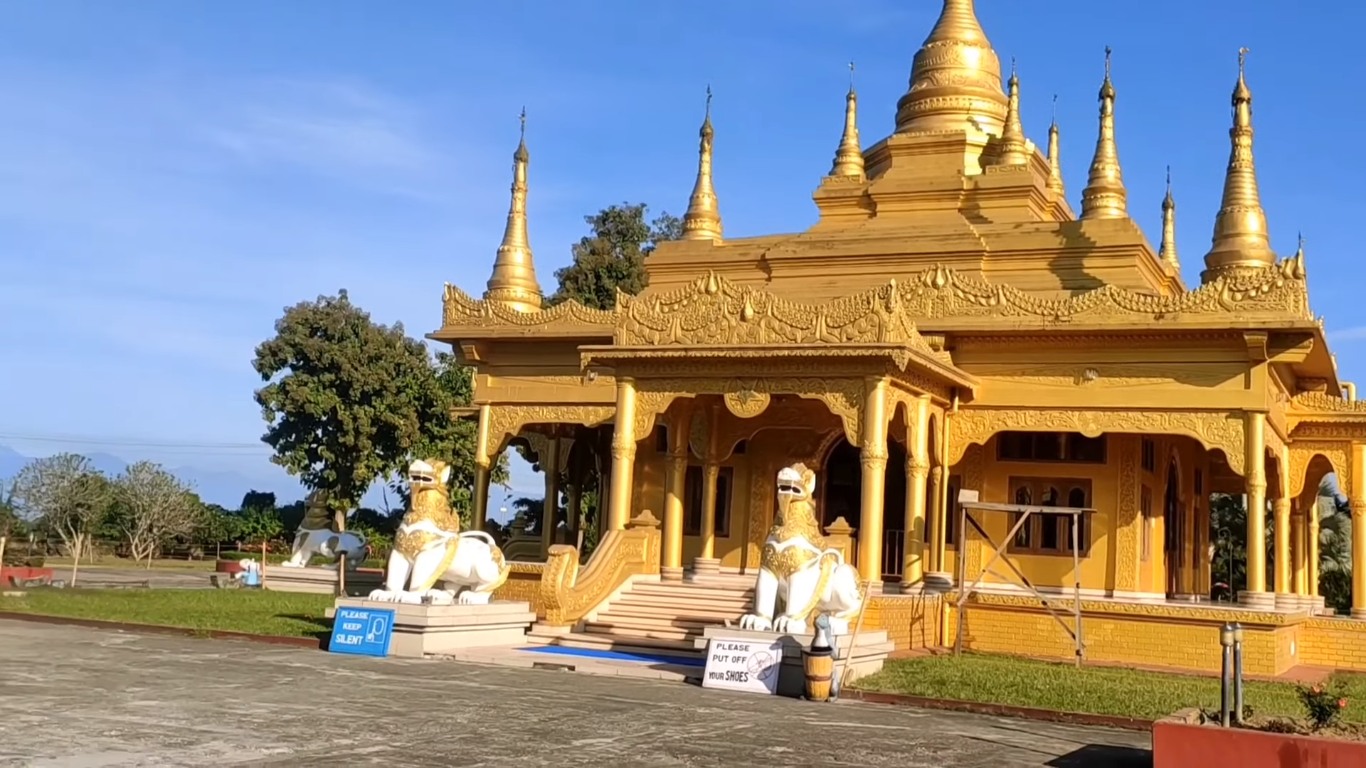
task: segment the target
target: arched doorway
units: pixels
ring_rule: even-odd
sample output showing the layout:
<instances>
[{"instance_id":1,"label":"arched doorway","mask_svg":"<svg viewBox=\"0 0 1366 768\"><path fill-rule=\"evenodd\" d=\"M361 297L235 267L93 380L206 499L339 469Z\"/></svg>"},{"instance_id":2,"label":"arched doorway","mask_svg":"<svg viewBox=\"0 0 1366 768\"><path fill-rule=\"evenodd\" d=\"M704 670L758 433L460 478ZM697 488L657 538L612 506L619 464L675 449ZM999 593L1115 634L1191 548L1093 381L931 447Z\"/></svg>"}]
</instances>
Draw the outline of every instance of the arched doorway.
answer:
<instances>
[{"instance_id":1,"label":"arched doorway","mask_svg":"<svg viewBox=\"0 0 1366 768\"><path fill-rule=\"evenodd\" d=\"M856 539L863 535L861 510L862 474L859 449L842 439L828 454L820 476L824 489L818 489L821 507L821 521L823 529L842 516L854 530ZM900 575L904 542L906 486L906 451L902 445L894 441L889 441L884 493L883 533L884 541L883 569L886 575Z\"/></svg>"},{"instance_id":2,"label":"arched doorway","mask_svg":"<svg viewBox=\"0 0 1366 768\"><path fill-rule=\"evenodd\" d=\"M1180 474L1175 459L1171 459L1168 467L1163 517L1165 566L1166 570L1166 593L1168 597L1174 597L1181 593L1182 544L1185 516L1181 503L1180 490Z\"/></svg>"}]
</instances>

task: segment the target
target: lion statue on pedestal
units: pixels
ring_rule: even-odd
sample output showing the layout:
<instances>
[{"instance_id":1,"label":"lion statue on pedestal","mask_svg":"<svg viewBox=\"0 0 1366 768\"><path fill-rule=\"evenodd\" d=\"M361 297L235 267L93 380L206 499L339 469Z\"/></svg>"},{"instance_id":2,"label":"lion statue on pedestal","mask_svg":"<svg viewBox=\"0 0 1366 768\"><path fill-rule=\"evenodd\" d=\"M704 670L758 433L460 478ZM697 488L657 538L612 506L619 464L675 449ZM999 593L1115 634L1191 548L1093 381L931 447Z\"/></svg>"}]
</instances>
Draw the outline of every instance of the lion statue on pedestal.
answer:
<instances>
[{"instance_id":1,"label":"lion statue on pedestal","mask_svg":"<svg viewBox=\"0 0 1366 768\"><path fill-rule=\"evenodd\" d=\"M326 490L318 489L310 493L305 500L305 515L297 529L290 558L281 565L288 567L306 567L313 556L317 555L332 561L333 568L342 555L346 555L346 567L348 571L356 569L366 558L370 549L364 536L357 533L338 531L332 512L328 506L329 494Z\"/></svg>"},{"instance_id":2,"label":"lion statue on pedestal","mask_svg":"<svg viewBox=\"0 0 1366 768\"><path fill-rule=\"evenodd\" d=\"M828 548L821 533L813 499L816 484L815 473L801 463L780 470L777 476L777 517L764 543L755 593L753 612L741 617L741 629L806 634L811 615L818 613L829 617L831 634L847 634L849 619L856 615L863 601L857 571L845 562L840 550ZM784 612L774 618L779 599L783 602Z\"/></svg>"},{"instance_id":3,"label":"lion statue on pedestal","mask_svg":"<svg viewBox=\"0 0 1366 768\"><path fill-rule=\"evenodd\" d=\"M387 565L384 587L370 593L369 600L417 604L427 602L434 604L488 604L494 590L506 581L510 568L493 538L484 531L460 531L459 518L452 509L447 483L451 469L445 462L434 460L416 460L409 467L410 503L395 536L395 544Z\"/></svg>"}]
</instances>

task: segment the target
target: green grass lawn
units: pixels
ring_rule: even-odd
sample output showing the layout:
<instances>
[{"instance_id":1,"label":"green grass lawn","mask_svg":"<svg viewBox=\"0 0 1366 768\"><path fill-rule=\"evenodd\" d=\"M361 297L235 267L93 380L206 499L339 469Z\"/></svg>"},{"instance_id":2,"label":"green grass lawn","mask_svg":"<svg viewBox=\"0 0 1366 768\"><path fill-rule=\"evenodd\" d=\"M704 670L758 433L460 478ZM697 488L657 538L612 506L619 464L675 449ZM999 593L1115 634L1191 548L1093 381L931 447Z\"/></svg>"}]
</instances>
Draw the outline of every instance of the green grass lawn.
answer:
<instances>
[{"instance_id":1,"label":"green grass lawn","mask_svg":"<svg viewBox=\"0 0 1366 768\"><path fill-rule=\"evenodd\" d=\"M144 589L138 590L73 589L32 589L22 598L0 597L0 610L47 615L210 630L222 630L290 637L321 637L329 633L330 621L323 614L333 603L332 596L241 589L221 590Z\"/></svg>"},{"instance_id":2,"label":"green grass lawn","mask_svg":"<svg viewBox=\"0 0 1366 768\"><path fill-rule=\"evenodd\" d=\"M981 654L965 654L961 656L931 656L888 661L882 671L851 684L861 690L1082 713L1156 719L1190 706L1218 711L1221 687L1217 678L1106 667L1076 667L1072 665ZM1299 717L1304 715L1292 683L1249 681L1245 683L1245 702L1256 715ZM1343 719L1366 724L1366 676L1339 673L1332 682L1345 684L1349 703Z\"/></svg>"}]
</instances>

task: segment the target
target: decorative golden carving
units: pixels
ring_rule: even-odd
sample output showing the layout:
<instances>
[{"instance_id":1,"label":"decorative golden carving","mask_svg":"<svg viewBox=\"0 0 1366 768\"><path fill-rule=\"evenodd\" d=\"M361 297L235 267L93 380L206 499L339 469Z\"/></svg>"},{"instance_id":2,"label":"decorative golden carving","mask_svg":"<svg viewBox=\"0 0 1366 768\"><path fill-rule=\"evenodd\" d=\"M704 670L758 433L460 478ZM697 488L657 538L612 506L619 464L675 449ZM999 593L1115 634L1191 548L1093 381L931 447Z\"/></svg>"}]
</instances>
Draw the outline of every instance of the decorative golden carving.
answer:
<instances>
[{"instance_id":1,"label":"decorative golden carving","mask_svg":"<svg viewBox=\"0 0 1366 768\"><path fill-rule=\"evenodd\" d=\"M618 344L835 343L859 340L904 341L918 350L931 350L916 329L914 321L1006 317L1036 320L1041 324L1071 323L1074 327L1178 321L1195 316L1249 317L1256 314L1312 320L1303 268L1293 258L1243 274L1220 276L1196 289L1165 297L1109 285L1063 299L1042 298L1009 285L997 285L938 264L904 281L891 283L824 304L799 304L710 273L675 291L635 297L619 294L613 310L590 310L572 300L533 312L516 311L499 303L474 299L454 285L444 286L443 334L456 334L463 330L508 328L524 335L528 330L556 325L581 325L612 332Z\"/></svg>"},{"instance_id":2,"label":"decorative golden carving","mask_svg":"<svg viewBox=\"0 0 1366 768\"><path fill-rule=\"evenodd\" d=\"M647 297L619 297L618 305L623 316L613 339L619 346L818 344L840 344L861 343L900 344L928 355L935 355L916 330L914 320L900 301L902 294L894 280L878 288L821 305L800 304L782 298L771 292L735 283L712 271L679 290Z\"/></svg>"},{"instance_id":3,"label":"decorative golden carving","mask_svg":"<svg viewBox=\"0 0 1366 768\"><path fill-rule=\"evenodd\" d=\"M1315 457L1321 456L1330 463L1337 478L1340 490L1345 495L1349 493L1353 479L1349 470L1351 446L1349 442L1315 441L1307 441L1295 440L1289 446L1290 462L1288 481L1289 497L1299 498L1307 489L1309 468ZM1322 481L1320 476L1315 482Z\"/></svg>"},{"instance_id":4,"label":"decorative golden carving","mask_svg":"<svg viewBox=\"0 0 1366 768\"><path fill-rule=\"evenodd\" d=\"M769 393L756 391L754 387L750 386L738 391L726 393L723 398L725 404L730 413L741 419L748 419L761 415L768 407L772 398Z\"/></svg>"},{"instance_id":5,"label":"decorative golden carving","mask_svg":"<svg viewBox=\"0 0 1366 768\"><path fill-rule=\"evenodd\" d=\"M1140 467L1140 437L1135 435L1122 435L1117 439L1119 473L1118 504L1114 512L1115 550L1115 590L1129 592L1138 592L1139 551L1142 532L1142 520L1139 514L1141 486L1139 477Z\"/></svg>"},{"instance_id":6,"label":"decorative golden carving","mask_svg":"<svg viewBox=\"0 0 1366 768\"><path fill-rule=\"evenodd\" d=\"M768 480L776 475L781 460L774 458L767 458L751 465L750 482L750 500L749 521L746 539L745 566L752 567L759 562L761 556L760 543L765 540L776 506L774 497L775 493L775 485Z\"/></svg>"},{"instance_id":7,"label":"decorative golden carving","mask_svg":"<svg viewBox=\"0 0 1366 768\"><path fill-rule=\"evenodd\" d=\"M641 428L643 415L655 408L655 413L650 415L651 425L655 415L662 412L674 398L710 394L723 395L749 386L757 393L768 395L788 394L824 402L830 411L841 418L847 439L856 446L859 442L861 406L865 385L861 378L830 378L771 376L740 383L735 380L723 380L701 377L694 378L640 379L637 383L640 399L637 406L637 428ZM657 393L660 398L652 400L645 397L652 392ZM649 434L648 429L640 439Z\"/></svg>"},{"instance_id":8,"label":"decorative golden carving","mask_svg":"<svg viewBox=\"0 0 1366 768\"><path fill-rule=\"evenodd\" d=\"M1292 407L1298 411L1305 411L1329 414L1359 414L1366 415L1366 400L1348 400L1344 398L1331 396L1321 391L1310 391L1297 394L1291 400Z\"/></svg>"},{"instance_id":9,"label":"decorative golden carving","mask_svg":"<svg viewBox=\"0 0 1366 768\"><path fill-rule=\"evenodd\" d=\"M660 536L657 519L652 526L642 519L649 513L644 513L626 530L610 530L606 532L588 564L580 571L578 564L579 556L576 548L568 545L551 546L539 590L539 603L545 608L545 623L555 626L566 626L575 624L622 586L631 576L659 574L660 561Z\"/></svg>"},{"instance_id":10,"label":"decorative golden carving","mask_svg":"<svg viewBox=\"0 0 1366 768\"><path fill-rule=\"evenodd\" d=\"M654 388L646 388L641 385L645 382L637 382L637 390L633 429L635 442L646 439L655 429L658 417L665 413L676 399L689 396L686 391L666 391Z\"/></svg>"},{"instance_id":11,"label":"decorative golden carving","mask_svg":"<svg viewBox=\"0 0 1366 768\"><path fill-rule=\"evenodd\" d=\"M1044 388L1134 389L1179 384L1204 388L1213 388L1241 374L1225 366L1155 365L1142 366L1097 364L1092 366L989 365L986 370L974 370L974 375L985 382L1014 385L1023 384ZM1037 339L1031 339L1031 343L1040 345L1044 343ZM1010 341L1018 345L1018 338Z\"/></svg>"},{"instance_id":12,"label":"decorative golden carving","mask_svg":"<svg viewBox=\"0 0 1366 768\"><path fill-rule=\"evenodd\" d=\"M495 405L490 408L489 427L489 444L494 455L505 447L508 441L519 435L524 427L530 424L551 423L577 424L592 427L611 421L615 413L615 405Z\"/></svg>"},{"instance_id":13,"label":"decorative golden carving","mask_svg":"<svg viewBox=\"0 0 1366 768\"><path fill-rule=\"evenodd\" d=\"M969 444L984 444L994 434L1004 431L1054 431L1077 432L1090 437L1108 433L1179 434L1199 440L1206 448L1222 450L1231 469L1241 475L1245 464L1244 438L1245 428L1241 414L1198 411L1151 411L980 409L962 409L950 419L949 465L956 463Z\"/></svg>"}]
</instances>

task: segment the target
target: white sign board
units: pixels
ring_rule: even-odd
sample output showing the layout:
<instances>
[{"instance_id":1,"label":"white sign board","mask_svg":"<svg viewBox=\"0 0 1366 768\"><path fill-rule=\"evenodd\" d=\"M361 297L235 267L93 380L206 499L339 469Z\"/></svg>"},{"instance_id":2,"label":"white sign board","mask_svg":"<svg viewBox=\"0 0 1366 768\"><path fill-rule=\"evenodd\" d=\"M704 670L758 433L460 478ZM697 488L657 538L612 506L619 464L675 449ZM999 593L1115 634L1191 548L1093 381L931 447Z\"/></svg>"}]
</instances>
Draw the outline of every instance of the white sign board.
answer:
<instances>
[{"instance_id":1,"label":"white sign board","mask_svg":"<svg viewBox=\"0 0 1366 768\"><path fill-rule=\"evenodd\" d=\"M782 640L762 641L734 638L713 638L709 641L703 683L703 687L769 694L776 693L783 654Z\"/></svg>"}]
</instances>

